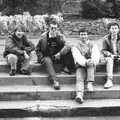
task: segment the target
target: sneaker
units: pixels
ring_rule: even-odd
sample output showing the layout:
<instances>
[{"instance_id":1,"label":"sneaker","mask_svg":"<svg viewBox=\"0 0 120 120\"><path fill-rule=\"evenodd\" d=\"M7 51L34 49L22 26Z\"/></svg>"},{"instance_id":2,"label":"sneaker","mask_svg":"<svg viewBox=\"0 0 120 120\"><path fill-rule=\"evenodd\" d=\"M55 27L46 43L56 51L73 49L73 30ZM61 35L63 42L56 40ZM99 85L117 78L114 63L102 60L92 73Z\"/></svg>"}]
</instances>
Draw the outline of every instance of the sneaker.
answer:
<instances>
[{"instance_id":1,"label":"sneaker","mask_svg":"<svg viewBox=\"0 0 120 120\"><path fill-rule=\"evenodd\" d=\"M28 70L22 70L21 69L20 74L26 75L30 75L32 73Z\"/></svg>"},{"instance_id":2,"label":"sneaker","mask_svg":"<svg viewBox=\"0 0 120 120\"><path fill-rule=\"evenodd\" d=\"M81 92L78 92L76 96L75 100L77 103L82 104L84 100L83 101L83 96Z\"/></svg>"},{"instance_id":3,"label":"sneaker","mask_svg":"<svg viewBox=\"0 0 120 120\"><path fill-rule=\"evenodd\" d=\"M16 74L16 70L14 69L12 69L9 73L10 76L14 76Z\"/></svg>"},{"instance_id":4,"label":"sneaker","mask_svg":"<svg viewBox=\"0 0 120 120\"><path fill-rule=\"evenodd\" d=\"M64 67L61 71L62 74L68 73L66 74L72 74L68 68L66 67Z\"/></svg>"},{"instance_id":5,"label":"sneaker","mask_svg":"<svg viewBox=\"0 0 120 120\"><path fill-rule=\"evenodd\" d=\"M94 91L93 88L93 82L88 82L87 86L87 90L90 92Z\"/></svg>"},{"instance_id":6,"label":"sneaker","mask_svg":"<svg viewBox=\"0 0 120 120\"><path fill-rule=\"evenodd\" d=\"M112 79L108 79L104 85L104 88L107 89L112 87L113 85Z\"/></svg>"},{"instance_id":7,"label":"sneaker","mask_svg":"<svg viewBox=\"0 0 120 120\"><path fill-rule=\"evenodd\" d=\"M60 89L60 85L58 81L54 81L53 84L54 89L59 90Z\"/></svg>"}]
</instances>

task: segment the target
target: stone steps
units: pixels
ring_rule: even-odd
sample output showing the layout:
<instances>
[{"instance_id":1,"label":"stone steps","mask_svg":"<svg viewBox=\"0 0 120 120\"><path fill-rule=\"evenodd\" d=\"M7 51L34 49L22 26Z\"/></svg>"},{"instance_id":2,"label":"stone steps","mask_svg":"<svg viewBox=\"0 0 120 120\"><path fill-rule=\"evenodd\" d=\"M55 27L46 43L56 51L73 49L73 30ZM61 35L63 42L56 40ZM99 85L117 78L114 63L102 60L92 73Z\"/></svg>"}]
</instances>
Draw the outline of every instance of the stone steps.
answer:
<instances>
[{"instance_id":1,"label":"stone steps","mask_svg":"<svg viewBox=\"0 0 120 120\"><path fill-rule=\"evenodd\" d=\"M96 115L107 115L111 114L115 115L120 113L120 68L115 66L114 71L114 85L112 88L108 89L104 89L103 86L105 82L106 74L105 70L105 66L102 62L97 66L95 74L95 78L94 91L92 92L88 92L86 88L86 82L85 85L85 92L84 97L85 101L82 105L75 102L74 97L75 99L75 85L76 81L74 73L70 75L57 73L57 77L59 78L61 85L61 90L54 90L48 79L48 76L42 66L36 63L36 58L35 53L31 62L30 69L32 69L32 75L29 76L16 74L16 75L11 77L8 73L10 69L5 60L2 56L4 49L5 40L4 39L0 41L0 117L16 117L14 116L21 117L31 117L42 116L49 117L51 116L56 117L61 116L59 117L68 116L74 116L91 115L89 116ZM33 38L35 39L31 39L35 44L36 45L38 41L38 39ZM58 72L60 67L56 66L55 66L58 70ZM70 40L71 38L67 38Z\"/></svg>"},{"instance_id":2,"label":"stone steps","mask_svg":"<svg viewBox=\"0 0 120 120\"><path fill-rule=\"evenodd\" d=\"M33 62L32 64L31 62L30 69L32 70L32 74L30 76L17 74L14 76L9 76L9 74L8 74L10 70L9 66L5 63L7 62L0 62L0 86L5 85L35 85L46 84L50 84L50 82L48 80L48 76L44 68L39 64ZM60 71L60 67L59 65L55 65L55 68L57 68L57 76L60 81L61 84L75 84L76 80L76 78L75 73L71 74L72 75L67 74L63 74L59 73ZM97 66L95 74L95 85L103 85L105 82L106 78L105 65L101 64ZM114 84L120 84L119 78L120 80L120 67L116 67L115 65L114 78Z\"/></svg>"},{"instance_id":3,"label":"stone steps","mask_svg":"<svg viewBox=\"0 0 120 120\"><path fill-rule=\"evenodd\" d=\"M48 75L45 73L44 72L38 73L33 72L30 76L17 74L14 76L9 76L9 74L7 73L0 73L0 86L11 85L42 85L40 84L45 85L49 85L50 83L48 79ZM57 76L61 84L75 84L76 80L76 78L75 74L70 75L66 74L57 74ZM105 83L106 77L106 73L96 73L95 76L95 85L103 85ZM118 84L119 86L120 82L120 74L114 74L114 79L113 83L116 84Z\"/></svg>"},{"instance_id":4,"label":"stone steps","mask_svg":"<svg viewBox=\"0 0 120 120\"><path fill-rule=\"evenodd\" d=\"M64 119L63 117L71 117L72 115L73 119L78 116L85 116L89 117L89 116L93 117L98 116L107 116L111 117L114 115L119 115L120 113L120 99L94 99L90 100L86 100L84 103L85 104L79 104L77 103L73 100L52 100L54 101L49 100L43 101L44 100L28 101L0 101L0 118L17 118L34 117L52 117L56 118L57 117L62 117L60 118L58 119Z\"/></svg>"},{"instance_id":5,"label":"stone steps","mask_svg":"<svg viewBox=\"0 0 120 120\"><path fill-rule=\"evenodd\" d=\"M29 100L27 101L32 100L72 100L70 99L74 100L75 96L75 84L70 84L72 85L61 85L61 90L54 90L52 86L48 85L30 86L25 85L19 86L21 85L2 86L0 88L0 101L15 101L22 100L20 101ZM92 92L87 91L87 89L85 89L84 97L85 101L87 99L120 99L120 85L114 85L112 88L108 89L104 89L103 86L94 86L94 91Z\"/></svg>"},{"instance_id":6,"label":"stone steps","mask_svg":"<svg viewBox=\"0 0 120 120\"><path fill-rule=\"evenodd\" d=\"M41 68L39 63L37 63L37 55L36 57L35 52L33 52L32 55L32 59L30 63L30 65L31 63L30 68L32 68L32 71L35 72L41 71ZM0 63L0 72L4 72L7 71L8 73L9 68L8 70L8 66L5 58L2 57L4 56L0 56L0 60L1 58ZM103 61L99 63L100 64L96 66L96 72L106 72L106 67L104 61ZM114 73L116 73L120 72L120 68L119 65L120 64L114 66ZM55 65L54 67L59 70L60 66L61 65ZM101 60L103 59L102 57Z\"/></svg>"}]
</instances>

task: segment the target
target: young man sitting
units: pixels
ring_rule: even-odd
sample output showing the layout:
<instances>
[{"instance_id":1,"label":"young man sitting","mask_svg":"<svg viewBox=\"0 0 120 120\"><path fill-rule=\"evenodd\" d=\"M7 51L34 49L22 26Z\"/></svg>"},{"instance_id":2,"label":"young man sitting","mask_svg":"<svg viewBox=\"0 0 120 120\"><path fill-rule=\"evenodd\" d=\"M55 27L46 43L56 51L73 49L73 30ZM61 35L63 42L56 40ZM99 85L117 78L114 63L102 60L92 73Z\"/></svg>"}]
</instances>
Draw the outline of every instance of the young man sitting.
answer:
<instances>
[{"instance_id":1,"label":"young man sitting","mask_svg":"<svg viewBox=\"0 0 120 120\"><path fill-rule=\"evenodd\" d=\"M120 31L118 23L114 22L111 23L109 23L107 27L108 28L109 34L104 37L103 44L102 52L105 58L106 65L107 77L106 83L104 84L104 88L107 88L105 89L112 87L113 85L113 66L116 64L120 63L120 40L119 29Z\"/></svg>"},{"instance_id":2,"label":"young man sitting","mask_svg":"<svg viewBox=\"0 0 120 120\"><path fill-rule=\"evenodd\" d=\"M30 75L29 67L30 59L30 55L31 53L35 48L34 44L30 41L28 41L25 34L25 30L23 26L22 25L18 25L15 29L13 33L13 35L12 33L6 41L5 45L5 49L4 56L7 60L8 64L10 64L11 69L9 73L11 77L12 76L16 74L16 72L19 72L21 74Z\"/></svg>"},{"instance_id":3,"label":"young man sitting","mask_svg":"<svg viewBox=\"0 0 120 120\"><path fill-rule=\"evenodd\" d=\"M58 78L57 78L55 70L53 64L54 66L54 63L58 62L62 64L65 68L65 66L72 67L71 61L72 63L72 60L74 65L74 62L72 58L71 48L67 43L64 38L63 34L61 34L58 30L57 31L58 27L56 23L51 23L49 26L49 30L41 35L41 37L36 47L36 52L38 60L38 62L44 66L47 71L48 75L49 75L49 79L53 85L54 89L60 89L60 84Z\"/></svg>"},{"instance_id":4,"label":"young man sitting","mask_svg":"<svg viewBox=\"0 0 120 120\"><path fill-rule=\"evenodd\" d=\"M93 91L93 82L95 81L94 78L94 73L96 65L99 63L100 55L100 53L96 44L92 42L88 39L88 34L87 30L85 30L84 28L79 31L79 40L76 46L73 46L72 51L73 56L75 64L76 64L76 96L75 100L79 103L83 103L84 87L84 81L87 80L87 87L88 91Z\"/></svg>"}]
</instances>

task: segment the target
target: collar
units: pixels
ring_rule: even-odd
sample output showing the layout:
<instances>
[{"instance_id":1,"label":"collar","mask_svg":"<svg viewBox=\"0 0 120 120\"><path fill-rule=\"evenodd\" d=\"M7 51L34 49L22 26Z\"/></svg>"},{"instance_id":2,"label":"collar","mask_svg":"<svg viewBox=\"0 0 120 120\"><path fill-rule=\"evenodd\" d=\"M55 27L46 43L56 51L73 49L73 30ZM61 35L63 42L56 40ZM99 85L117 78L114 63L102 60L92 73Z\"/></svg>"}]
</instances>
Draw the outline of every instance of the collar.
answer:
<instances>
[{"instance_id":1,"label":"collar","mask_svg":"<svg viewBox=\"0 0 120 120\"><path fill-rule=\"evenodd\" d=\"M48 36L50 39L51 37L51 35L49 31Z\"/></svg>"},{"instance_id":2,"label":"collar","mask_svg":"<svg viewBox=\"0 0 120 120\"><path fill-rule=\"evenodd\" d=\"M88 45L89 43L89 38L85 43L81 41L79 43L84 45Z\"/></svg>"}]
</instances>

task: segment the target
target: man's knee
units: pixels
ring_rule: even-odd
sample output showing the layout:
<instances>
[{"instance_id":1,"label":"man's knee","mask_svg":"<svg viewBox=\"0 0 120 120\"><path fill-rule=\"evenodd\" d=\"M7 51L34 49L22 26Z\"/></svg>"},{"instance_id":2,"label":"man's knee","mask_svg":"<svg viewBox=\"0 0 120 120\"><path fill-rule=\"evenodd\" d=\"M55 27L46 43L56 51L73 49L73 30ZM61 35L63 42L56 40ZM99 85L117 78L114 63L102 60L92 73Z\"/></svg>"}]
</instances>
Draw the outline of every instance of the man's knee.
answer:
<instances>
[{"instance_id":1,"label":"man's knee","mask_svg":"<svg viewBox=\"0 0 120 120\"><path fill-rule=\"evenodd\" d=\"M87 65L87 68L94 68L95 67L94 63L92 64Z\"/></svg>"},{"instance_id":2,"label":"man's knee","mask_svg":"<svg viewBox=\"0 0 120 120\"><path fill-rule=\"evenodd\" d=\"M113 63L113 58L109 57L107 57L106 60L107 63Z\"/></svg>"},{"instance_id":3,"label":"man's knee","mask_svg":"<svg viewBox=\"0 0 120 120\"><path fill-rule=\"evenodd\" d=\"M17 62L18 58L17 56L13 54L9 54L7 57L9 63L10 62L12 61Z\"/></svg>"},{"instance_id":4,"label":"man's knee","mask_svg":"<svg viewBox=\"0 0 120 120\"><path fill-rule=\"evenodd\" d=\"M43 59L43 63L46 64L52 64L52 61L50 57L46 57Z\"/></svg>"}]
</instances>

